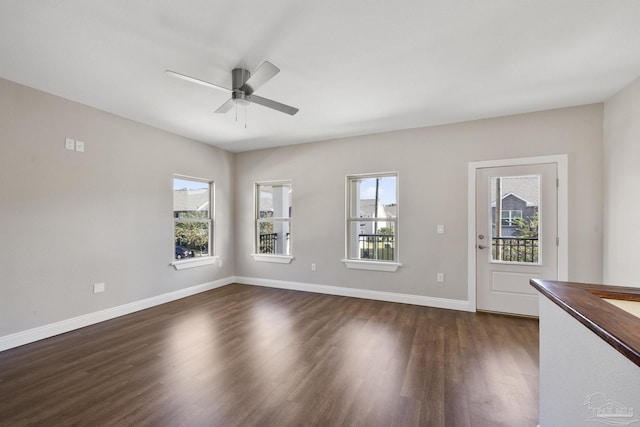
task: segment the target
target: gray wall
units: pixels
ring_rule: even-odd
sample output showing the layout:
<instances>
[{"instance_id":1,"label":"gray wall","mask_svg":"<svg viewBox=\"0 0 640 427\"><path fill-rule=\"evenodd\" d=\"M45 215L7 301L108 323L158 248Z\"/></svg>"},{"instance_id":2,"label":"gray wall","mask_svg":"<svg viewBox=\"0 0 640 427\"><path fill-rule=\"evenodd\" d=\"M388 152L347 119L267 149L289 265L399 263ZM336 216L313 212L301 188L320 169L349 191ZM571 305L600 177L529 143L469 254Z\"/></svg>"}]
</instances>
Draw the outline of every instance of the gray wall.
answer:
<instances>
[{"instance_id":1,"label":"gray wall","mask_svg":"<svg viewBox=\"0 0 640 427\"><path fill-rule=\"evenodd\" d=\"M467 300L467 168L470 161L562 154L569 154L569 279L599 283L602 278L602 104L593 105L448 125L400 131L236 154L236 276L365 289L461 300ZM402 267L395 273L348 270L340 260L344 258L345 176L350 174L399 171L399 248ZM253 250L253 182L292 178L293 184L292 245L295 258L291 264L271 264L254 261L250 255ZM436 272L446 273L446 284L435 283ZM436 224L446 225L446 235L436 235ZM311 272L310 263L317 263L317 272Z\"/></svg>"},{"instance_id":2,"label":"gray wall","mask_svg":"<svg viewBox=\"0 0 640 427\"><path fill-rule=\"evenodd\" d=\"M0 79L0 304L0 336L166 293L233 275L233 155L224 151ZM215 244L224 264L177 271L169 265L173 257L172 214L172 176L174 172L216 180L217 199ZM82 153L65 150L65 138L79 139L86 142L86 151ZM93 294L93 283L106 282L106 293Z\"/></svg>"},{"instance_id":3,"label":"gray wall","mask_svg":"<svg viewBox=\"0 0 640 427\"><path fill-rule=\"evenodd\" d=\"M384 291L461 300L467 299L467 165L471 161L559 154L569 154L570 280L599 282L602 278L602 104L456 124L400 131L237 154L227 152L0 79L0 313L0 336L17 332L220 279L236 276ZM340 260L344 257L344 208L345 176L349 174L398 171L400 182L400 261L404 264L395 274L347 269ZM174 173L216 180L216 247L223 264L176 271L168 265L172 258L171 180ZM293 179L293 263L271 264L253 261L253 186L255 181ZM86 153L64 150L64 138L80 139L86 142ZM106 293L92 294L93 283L106 282ZM435 284L436 272L446 273L445 284ZM436 224L446 225L446 235L436 235ZM317 263L318 270L311 273L310 264Z\"/></svg>"},{"instance_id":4,"label":"gray wall","mask_svg":"<svg viewBox=\"0 0 640 427\"><path fill-rule=\"evenodd\" d=\"M631 286L640 286L640 270L638 266L640 247L640 227L638 223L640 208L640 168L638 164L640 157L640 78L633 82L604 104L604 225L605 229L604 248L604 281L608 284L615 284Z\"/></svg>"}]
</instances>

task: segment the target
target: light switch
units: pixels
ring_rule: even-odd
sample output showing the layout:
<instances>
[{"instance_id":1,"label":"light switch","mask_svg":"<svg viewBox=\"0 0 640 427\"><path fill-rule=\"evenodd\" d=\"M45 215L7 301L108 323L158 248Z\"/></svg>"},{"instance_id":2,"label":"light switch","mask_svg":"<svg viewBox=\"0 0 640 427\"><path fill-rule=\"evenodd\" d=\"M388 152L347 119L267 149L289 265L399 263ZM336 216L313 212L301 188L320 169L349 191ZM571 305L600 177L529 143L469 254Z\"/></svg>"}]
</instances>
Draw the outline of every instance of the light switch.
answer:
<instances>
[{"instance_id":1,"label":"light switch","mask_svg":"<svg viewBox=\"0 0 640 427\"><path fill-rule=\"evenodd\" d=\"M75 148L75 142L73 139L67 138L65 140L65 148L68 150L74 150Z\"/></svg>"},{"instance_id":2,"label":"light switch","mask_svg":"<svg viewBox=\"0 0 640 427\"><path fill-rule=\"evenodd\" d=\"M445 232L445 226L441 224L438 224L437 227L437 233L440 234L444 234Z\"/></svg>"},{"instance_id":3,"label":"light switch","mask_svg":"<svg viewBox=\"0 0 640 427\"><path fill-rule=\"evenodd\" d=\"M85 145L83 141L77 140L75 142L75 150L78 152L84 152L85 150Z\"/></svg>"}]
</instances>

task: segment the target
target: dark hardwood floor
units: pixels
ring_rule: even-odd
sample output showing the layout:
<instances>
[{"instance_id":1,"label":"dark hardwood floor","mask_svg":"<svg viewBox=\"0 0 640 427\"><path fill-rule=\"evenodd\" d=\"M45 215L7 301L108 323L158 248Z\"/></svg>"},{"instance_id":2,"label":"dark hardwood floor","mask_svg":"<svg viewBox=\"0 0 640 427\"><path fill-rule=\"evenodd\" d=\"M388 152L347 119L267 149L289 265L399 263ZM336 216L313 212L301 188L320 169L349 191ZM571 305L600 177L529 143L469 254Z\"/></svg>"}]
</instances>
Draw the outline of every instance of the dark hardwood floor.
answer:
<instances>
[{"instance_id":1,"label":"dark hardwood floor","mask_svg":"<svg viewBox=\"0 0 640 427\"><path fill-rule=\"evenodd\" d=\"M0 425L5 426L315 426L536 426L538 415L538 320L481 313L468 313L401 304L240 285L232 285L0 353Z\"/></svg>"}]
</instances>

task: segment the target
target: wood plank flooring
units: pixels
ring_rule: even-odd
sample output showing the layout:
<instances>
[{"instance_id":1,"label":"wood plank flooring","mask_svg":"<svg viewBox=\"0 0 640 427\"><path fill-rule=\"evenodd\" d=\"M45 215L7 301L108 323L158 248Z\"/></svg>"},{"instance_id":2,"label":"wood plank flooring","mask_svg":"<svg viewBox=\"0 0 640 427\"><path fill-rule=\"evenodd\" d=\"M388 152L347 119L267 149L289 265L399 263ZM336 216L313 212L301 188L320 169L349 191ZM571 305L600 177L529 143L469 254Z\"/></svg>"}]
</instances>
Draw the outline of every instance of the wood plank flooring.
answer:
<instances>
[{"instance_id":1,"label":"wood plank flooring","mask_svg":"<svg viewBox=\"0 0 640 427\"><path fill-rule=\"evenodd\" d=\"M538 417L538 320L481 313L471 313L235 284L0 353L0 426L454 426L536 426Z\"/></svg>"}]
</instances>

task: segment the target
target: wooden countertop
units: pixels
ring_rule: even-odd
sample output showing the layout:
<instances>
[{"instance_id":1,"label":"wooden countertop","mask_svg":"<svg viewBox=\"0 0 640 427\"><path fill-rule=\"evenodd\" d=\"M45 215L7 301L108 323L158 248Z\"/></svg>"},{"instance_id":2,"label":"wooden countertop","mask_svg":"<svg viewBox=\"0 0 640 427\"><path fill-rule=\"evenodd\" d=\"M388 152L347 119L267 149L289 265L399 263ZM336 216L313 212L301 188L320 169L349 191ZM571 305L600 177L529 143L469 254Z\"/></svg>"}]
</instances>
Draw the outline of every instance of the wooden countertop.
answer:
<instances>
[{"instance_id":1,"label":"wooden countertop","mask_svg":"<svg viewBox=\"0 0 640 427\"><path fill-rule=\"evenodd\" d=\"M603 298L636 301L640 301L640 288L601 285L531 279L530 284L548 298L592 331L638 366L640 366L640 318L633 315L603 300Z\"/></svg>"}]
</instances>

